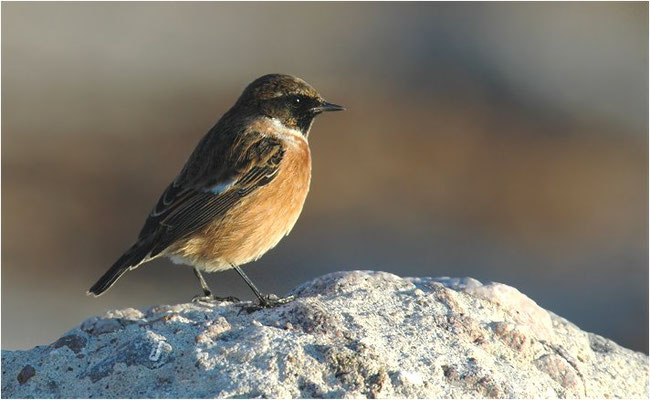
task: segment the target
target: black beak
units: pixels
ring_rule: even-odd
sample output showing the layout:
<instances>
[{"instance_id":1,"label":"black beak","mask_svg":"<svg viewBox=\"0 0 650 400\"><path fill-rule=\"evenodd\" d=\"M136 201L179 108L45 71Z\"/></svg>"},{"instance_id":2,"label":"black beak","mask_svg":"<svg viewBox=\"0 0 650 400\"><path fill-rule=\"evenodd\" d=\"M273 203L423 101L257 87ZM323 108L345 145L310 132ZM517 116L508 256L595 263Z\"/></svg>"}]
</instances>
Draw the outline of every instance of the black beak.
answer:
<instances>
[{"instance_id":1,"label":"black beak","mask_svg":"<svg viewBox=\"0 0 650 400\"><path fill-rule=\"evenodd\" d=\"M345 110L345 108L341 106L332 103L326 102L324 102L317 106L311 109L313 113L318 113L330 111L340 111Z\"/></svg>"}]
</instances>

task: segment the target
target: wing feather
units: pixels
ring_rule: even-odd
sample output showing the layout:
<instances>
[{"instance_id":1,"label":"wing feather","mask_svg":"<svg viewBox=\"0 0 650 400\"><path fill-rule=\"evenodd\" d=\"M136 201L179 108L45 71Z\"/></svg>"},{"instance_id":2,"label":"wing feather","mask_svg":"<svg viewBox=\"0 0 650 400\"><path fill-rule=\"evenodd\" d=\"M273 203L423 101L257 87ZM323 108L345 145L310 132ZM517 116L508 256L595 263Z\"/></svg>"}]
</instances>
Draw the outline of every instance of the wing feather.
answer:
<instances>
[{"instance_id":1,"label":"wing feather","mask_svg":"<svg viewBox=\"0 0 650 400\"><path fill-rule=\"evenodd\" d=\"M194 184L183 184L182 179L177 179L169 185L152 211L140 233L140 239L155 237L150 255L152 257L160 253L176 241L197 231L223 215L243 198L274 179L284 154L284 148L277 138L258 136L258 140L248 141L245 147L237 151L238 157L230 163L231 167L216 172L219 178L215 180L214 174ZM214 190L220 186L222 190Z\"/></svg>"}]
</instances>

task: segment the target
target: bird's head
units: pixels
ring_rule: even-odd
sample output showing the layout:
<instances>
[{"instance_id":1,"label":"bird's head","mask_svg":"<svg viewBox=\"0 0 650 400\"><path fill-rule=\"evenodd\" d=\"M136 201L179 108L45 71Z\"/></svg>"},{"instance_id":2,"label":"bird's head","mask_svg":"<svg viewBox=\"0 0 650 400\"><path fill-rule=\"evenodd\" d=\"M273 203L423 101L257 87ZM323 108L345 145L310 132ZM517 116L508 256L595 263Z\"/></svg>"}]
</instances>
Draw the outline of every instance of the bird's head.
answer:
<instances>
[{"instance_id":1,"label":"bird's head","mask_svg":"<svg viewBox=\"0 0 650 400\"><path fill-rule=\"evenodd\" d=\"M344 110L344 107L325 101L319 93L310 85L301 79L293 76L280 74L268 74L257 79L247 86L237 102L237 106L246 108L254 112L277 120L289 128L299 130L303 135L307 136L314 118L322 112Z\"/></svg>"}]
</instances>

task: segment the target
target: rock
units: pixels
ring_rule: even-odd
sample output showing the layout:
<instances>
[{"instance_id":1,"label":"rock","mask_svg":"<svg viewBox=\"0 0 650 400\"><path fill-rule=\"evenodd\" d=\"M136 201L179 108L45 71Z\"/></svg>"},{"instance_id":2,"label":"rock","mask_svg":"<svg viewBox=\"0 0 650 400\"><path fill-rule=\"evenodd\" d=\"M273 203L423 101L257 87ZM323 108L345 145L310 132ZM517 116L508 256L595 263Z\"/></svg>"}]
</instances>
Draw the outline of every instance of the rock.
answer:
<instances>
[{"instance_id":1,"label":"rock","mask_svg":"<svg viewBox=\"0 0 650 400\"><path fill-rule=\"evenodd\" d=\"M471 278L403 278L383 272L355 271L329 274L295 288L296 300L280 307L247 313L241 308L249 303L194 303L153 307L143 311L131 309L110 312L87 320L50 345L26 351L2 351L2 396L6 398L52 397L56 398L213 397L317 397L520 398L648 397L648 356L624 348L598 335L584 332L569 322L544 309L512 287L495 283L483 284Z\"/></svg>"}]
</instances>

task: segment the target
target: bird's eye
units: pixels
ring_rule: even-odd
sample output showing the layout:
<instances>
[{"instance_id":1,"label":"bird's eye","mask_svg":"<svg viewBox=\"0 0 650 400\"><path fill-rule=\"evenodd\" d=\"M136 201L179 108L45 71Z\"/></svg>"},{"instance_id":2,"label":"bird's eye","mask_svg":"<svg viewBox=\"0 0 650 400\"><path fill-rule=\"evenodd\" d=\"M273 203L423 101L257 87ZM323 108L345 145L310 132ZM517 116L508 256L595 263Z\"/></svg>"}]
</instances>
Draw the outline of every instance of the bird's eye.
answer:
<instances>
[{"instance_id":1,"label":"bird's eye","mask_svg":"<svg viewBox=\"0 0 650 400\"><path fill-rule=\"evenodd\" d=\"M287 98L287 99L290 105L294 108L298 108L302 107L305 102L305 100L303 96L297 95L292 95Z\"/></svg>"}]
</instances>

